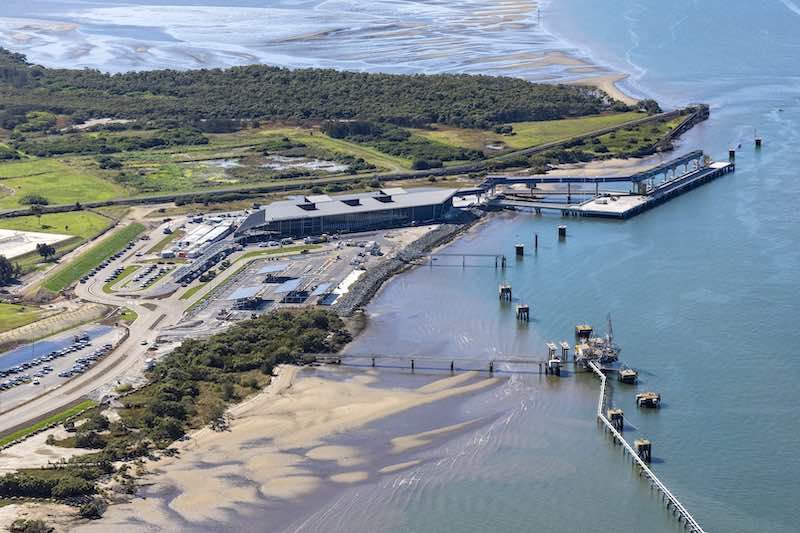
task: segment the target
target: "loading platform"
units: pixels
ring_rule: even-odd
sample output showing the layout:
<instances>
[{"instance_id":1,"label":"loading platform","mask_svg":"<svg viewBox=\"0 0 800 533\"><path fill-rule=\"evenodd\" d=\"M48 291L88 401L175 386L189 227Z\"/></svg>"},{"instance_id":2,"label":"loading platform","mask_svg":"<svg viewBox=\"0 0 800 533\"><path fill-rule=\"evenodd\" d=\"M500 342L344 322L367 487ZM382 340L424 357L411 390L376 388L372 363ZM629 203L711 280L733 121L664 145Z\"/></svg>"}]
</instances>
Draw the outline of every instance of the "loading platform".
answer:
<instances>
[{"instance_id":1,"label":"loading platform","mask_svg":"<svg viewBox=\"0 0 800 533\"><path fill-rule=\"evenodd\" d=\"M495 197L488 203L492 207L521 210L531 210L538 214L548 210L559 212L564 216L593 217L627 219L637 215L703 184L734 171L735 167L734 162L716 162L705 165L702 152L693 152L644 172L625 177L575 177L490 178L482 185L493 192L498 185L526 184L532 186L545 183L586 184L595 184L596 189L594 195L587 191L572 191L562 192L568 199L567 203L537 199ZM599 192L599 184L630 182L633 190L629 192ZM589 195L593 196L585 201L575 203L570 201L571 196L585 197ZM682 165L685 170L682 174L678 171Z\"/></svg>"}]
</instances>

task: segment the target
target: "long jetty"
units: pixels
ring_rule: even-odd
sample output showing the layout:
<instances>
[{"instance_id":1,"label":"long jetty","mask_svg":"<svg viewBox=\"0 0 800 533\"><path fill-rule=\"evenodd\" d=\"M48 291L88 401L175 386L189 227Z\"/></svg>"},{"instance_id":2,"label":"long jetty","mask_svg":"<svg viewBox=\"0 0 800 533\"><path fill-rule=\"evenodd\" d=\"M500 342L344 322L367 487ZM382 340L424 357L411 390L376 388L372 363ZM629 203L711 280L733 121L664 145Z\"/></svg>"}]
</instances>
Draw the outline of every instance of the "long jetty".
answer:
<instances>
[{"instance_id":1,"label":"long jetty","mask_svg":"<svg viewBox=\"0 0 800 533\"><path fill-rule=\"evenodd\" d=\"M307 353L302 355L303 359L309 362L357 367L403 369L437 371L479 372L498 373L544 373L548 363L546 359L539 360L534 358L506 356L488 360L484 357L476 356L472 357L468 356L450 357L423 355L362 354L326 354ZM504 365L517 366L523 368L499 368L498 365ZM532 370L521 370L528 367ZM538 367L538 371L533 371Z\"/></svg>"},{"instance_id":2,"label":"long jetty","mask_svg":"<svg viewBox=\"0 0 800 533\"><path fill-rule=\"evenodd\" d=\"M607 398L607 379L599 367L593 362L589 362L589 366L592 370L601 380L601 389L597 407L597 418L607 431L611 433L614 439L622 445L625 451L639 467L641 475L647 478L652 488L656 489L661 493L663 502L666 506L691 533L705 533L705 531L679 500L656 475L642 459L612 424L604 414Z\"/></svg>"}]
</instances>

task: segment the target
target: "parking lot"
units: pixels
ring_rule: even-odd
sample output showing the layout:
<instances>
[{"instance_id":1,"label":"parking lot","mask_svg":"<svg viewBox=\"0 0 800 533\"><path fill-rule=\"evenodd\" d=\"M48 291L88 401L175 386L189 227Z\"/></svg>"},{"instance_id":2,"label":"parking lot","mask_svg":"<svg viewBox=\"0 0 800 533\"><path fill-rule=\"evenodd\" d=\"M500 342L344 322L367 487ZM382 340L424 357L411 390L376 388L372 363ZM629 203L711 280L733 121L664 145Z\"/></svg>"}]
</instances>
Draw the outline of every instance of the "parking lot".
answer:
<instances>
[{"instance_id":1,"label":"parking lot","mask_svg":"<svg viewBox=\"0 0 800 533\"><path fill-rule=\"evenodd\" d=\"M47 391L61 386L72 377L82 374L102 359L123 335L123 329L105 327L101 335L88 335L76 341L72 335L64 335L32 345L25 346L0 357L0 401L3 411L12 408Z\"/></svg>"}]
</instances>

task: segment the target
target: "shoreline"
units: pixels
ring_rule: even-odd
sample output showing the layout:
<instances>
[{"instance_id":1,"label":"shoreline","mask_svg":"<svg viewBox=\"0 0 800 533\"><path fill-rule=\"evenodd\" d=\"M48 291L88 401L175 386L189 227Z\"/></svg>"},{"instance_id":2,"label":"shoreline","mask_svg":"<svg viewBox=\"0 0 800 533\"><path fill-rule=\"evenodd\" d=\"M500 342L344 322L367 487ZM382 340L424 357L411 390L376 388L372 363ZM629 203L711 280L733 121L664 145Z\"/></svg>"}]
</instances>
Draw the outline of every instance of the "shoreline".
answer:
<instances>
[{"instance_id":1,"label":"shoreline","mask_svg":"<svg viewBox=\"0 0 800 533\"><path fill-rule=\"evenodd\" d=\"M566 84L571 85L581 85L594 87L603 91L611 97L628 105L636 105L640 100L624 92L616 83L629 79L629 75L624 73L613 73L605 75L584 77Z\"/></svg>"},{"instance_id":2,"label":"shoreline","mask_svg":"<svg viewBox=\"0 0 800 533\"><path fill-rule=\"evenodd\" d=\"M473 396L493 389L503 379L488 378L467 372L449 376L426 376L422 384L381 384L376 374L369 372L342 372L337 369L318 370L283 365L268 389L230 408L230 430L219 433L205 427L193 433L188 440L172 445L181 452L177 457L165 457L147 465L149 473L143 477L144 487L131 501L111 505L101 521L76 523L73 531L141 531L144 526L166 530L179 524L187 528L202 528L206 524L231 521L246 523L259 513L270 512L275 530L282 530L297 522L299 516L315 512L341 488L376 481L422 464L424 459L416 455L474 427L483 421L469 418L450 421L430 428L427 421L419 421L419 431L397 430L371 437L367 446L361 445L351 435L375 422L388 420L414 409L431 405L453 398Z\"/></svg>"}]
</instances>

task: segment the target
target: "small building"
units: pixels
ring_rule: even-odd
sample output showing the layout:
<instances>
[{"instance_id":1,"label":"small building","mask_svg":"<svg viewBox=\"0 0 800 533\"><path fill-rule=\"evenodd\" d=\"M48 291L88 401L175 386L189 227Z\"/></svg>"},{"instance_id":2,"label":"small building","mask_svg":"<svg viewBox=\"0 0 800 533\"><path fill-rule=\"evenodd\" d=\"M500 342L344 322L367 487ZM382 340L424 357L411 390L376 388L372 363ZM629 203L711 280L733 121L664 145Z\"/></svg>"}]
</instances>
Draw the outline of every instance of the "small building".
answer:
<instances>
[{"instance_id":1,"label":"small building","mask_svg":"<svg viewBox=\"0 0 800 533\"><path fill-rule=\"evenodd\" d=\"M252 286L250 287L241 287L234 291L227 299L232 301L232 309L239 310L249 310L258 309L261 305L263 301L261 297L257 294L262 290L262 286Z\"/></svg>"}]
</instances>

